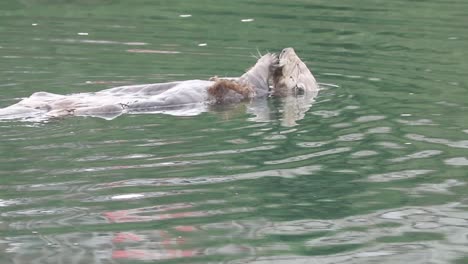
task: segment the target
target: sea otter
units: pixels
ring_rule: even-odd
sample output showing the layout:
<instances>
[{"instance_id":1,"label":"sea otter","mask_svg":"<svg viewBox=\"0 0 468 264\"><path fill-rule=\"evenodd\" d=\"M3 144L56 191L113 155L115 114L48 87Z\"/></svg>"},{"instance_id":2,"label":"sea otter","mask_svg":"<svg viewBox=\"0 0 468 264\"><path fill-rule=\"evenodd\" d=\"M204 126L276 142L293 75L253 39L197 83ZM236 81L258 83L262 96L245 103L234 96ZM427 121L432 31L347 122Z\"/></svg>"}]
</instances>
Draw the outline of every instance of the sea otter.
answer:
<instances>
[{"instance_id":1,"label":"sea otter","mask_svg":"<svg viewBox=\"0 0 468 264\"><path fill-rule=\"evenodd\" d=\"M80 116L94 116L107 119L111 119L125 112L135 113L140 112L162 112L182 110L191 115L206 111L209 104L234 103L244 100L268 95L269 89L268 81L271 77L274 66L278 64L278 56L268 53L259 58L254 66L241 76L237 78L216 78L212 80L192 80L153 84L122 86L91 93L81 93L66 95L62 95L44 92L38 92L13 105L0 110L0 119L44 119L71 115Z\"/></svg>"},{"instance_id":2,"label":"sea otter","mask_svg":"<svg viewBox=\"0 0 468 264\"><path fill-rule=\"evenodd\" d=\"M209 80L190 80L164 83L124 86L107 89L92 93L81 93L62 95L44 92L37 92L15 104L0 110L0 119L11 119L44 120L52 117L73 116L93 116L108 119L112 119L124 113L162 113L178 115L194 115L208 111L209 106L213 104L236 103L241 101L264 97L269 95L278 96L305 94L307 98L313 98L317 93L318 87L314 77L297 55L292 48L285 48L279 56L269 53L260 57L254 66L241 76L236 78L213 78Z\"/></svg>"},{"instance_id":3,"label":"sea otter","mask_svg":"<svg viewBox=\"0 0 468 264\"><path fill-rule=\"evenodd\" d=\"M304 94L310 96L316 96L319 88L317 83L314 77L303 61L298 57L293 48L289 47L282 50L279 56L279 62L272 74L272 79L273 87L272 94L275 96L300 95Z\"/></svg>"}]
</instances>

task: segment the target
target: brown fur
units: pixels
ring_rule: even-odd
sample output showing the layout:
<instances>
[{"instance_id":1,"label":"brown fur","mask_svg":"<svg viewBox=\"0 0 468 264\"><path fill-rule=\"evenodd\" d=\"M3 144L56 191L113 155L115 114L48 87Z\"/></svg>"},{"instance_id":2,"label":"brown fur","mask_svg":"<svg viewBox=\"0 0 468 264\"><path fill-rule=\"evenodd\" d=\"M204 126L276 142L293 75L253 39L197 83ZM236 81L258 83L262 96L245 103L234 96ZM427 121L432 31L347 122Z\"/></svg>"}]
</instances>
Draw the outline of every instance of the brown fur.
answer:
<instances>
[{"instance_id":1,"label":"brown fur","mask_svg":"<svg viewBox=\"0 0 468 264\"><path fill-rule=\"evenodd\" d=\"M208 94L215 98L216 103L222 103L226 101L226 96L230 90L241 95L245 99L251 98L255 96L254 88L247 84L246 84L231 80L223 79L211 78L216 82L212 86L208 88Z\"/></svg>"},{"instance_id":2,"label":"brown fur","mask_svg":"<svg viewBox=\"0 0 468 264\"><path fill-rule=\"evenodd\" d=\"M266 96L268 93L269 87L268 83L272 70L278 62L278 58L275 54L267 53L259 58L254 66L249 69L248 71L238 78L219 78L216 76L209 79L216 82L207 90L210 97L214 97L216 103L225 103L236 102L258 96Z\"/></svg>"},{"instance_id":3,"label":"brown fur","mask_svg":"<svg viewBox=\"0 0 468 264\"><path fill-rule=\"evenodd\" d=\"M283 73L283 67L280 67L278 66L274 69L273 70L272 77L272 81L274 85L274 87L278 87L281 86L280 84L284 78Z\"/></svg>"}]
</instances>

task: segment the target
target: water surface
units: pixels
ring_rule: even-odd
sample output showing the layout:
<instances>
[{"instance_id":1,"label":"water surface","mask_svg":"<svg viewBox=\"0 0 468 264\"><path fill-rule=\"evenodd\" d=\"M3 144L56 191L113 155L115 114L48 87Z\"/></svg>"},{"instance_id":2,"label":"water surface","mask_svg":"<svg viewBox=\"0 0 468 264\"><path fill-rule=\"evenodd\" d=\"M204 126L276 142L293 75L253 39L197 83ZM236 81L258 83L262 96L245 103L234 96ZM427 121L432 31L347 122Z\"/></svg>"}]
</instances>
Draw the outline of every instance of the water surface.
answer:
<instances>
[{"instance_id":1,"label":"water surface","mask_svg":"<svg viewBox=\"0 0 468 264\"><path fill-rule=\"evenodd\" d=\"M467 207L468 129L466 24L468 4L463 1L369 1L333 3L329 1L230 1L129 1L118 3L103 1L40 1L19 0L1 2L0 11L0 108L38 91L58 93L91 92L120 85L239 75L255 61L252 54L293 46L310 68L323 87L314 104L297 124L284 124L284 101L271 99L267 103L266 117L260 122L249 112L246 104L217 108L197 116L183 117L155 114L122 116L110 121L94 118L69 118L36 123L15 121L0 122L0 263L340 263L464 263L468 261L468 216Z\"/></svg>"}]
</instances>

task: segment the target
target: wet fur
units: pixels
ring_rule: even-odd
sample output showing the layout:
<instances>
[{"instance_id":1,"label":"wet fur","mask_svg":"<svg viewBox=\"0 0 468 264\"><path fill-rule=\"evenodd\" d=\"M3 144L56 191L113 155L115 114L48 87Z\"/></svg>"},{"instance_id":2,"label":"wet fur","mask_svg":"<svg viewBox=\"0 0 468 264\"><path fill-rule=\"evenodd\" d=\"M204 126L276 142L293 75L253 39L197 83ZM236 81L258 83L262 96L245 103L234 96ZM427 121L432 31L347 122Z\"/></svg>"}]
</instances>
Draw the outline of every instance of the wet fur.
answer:
<instances>
[{"instance_id":1,"label":"wet fur","mask_svg":"<svg viewBox=\"0 0 468 264\"><path fill-rule=\"evenodd\" d=\"M274 69L272 73L273 91L273 95L279 96L307 94L316 94L318 90L318 86L314 77L303 61L298 57L293 48L285 48L280 54L278 59L279 61L278 66Z\"/></svg>"},{"instance_id":2,"label":"wet fur","mask_svg":"<svg viewBox=\"0 0 468 264\"><path fill-rule=\"evenodd\" d=\"M263 96L268 94L269 88L269 79L271 78L271 74L278 63L278 58L275 54L267 53L259 58L254 66L250 68L247 72L237 79L224 79L216 77L210 78L215 82L212 86L208 88L208 94L214 99L217 104L221 103L232 102L234 96L230 91L234 92L234 94L240 95L242 100L248 99L257 96Z\"/></svg>"},{"instance_id":3,"label":"wet fur","mask_svg":"<svg viewBox=\"0 0 468 264\"><path fill-rule=\"evenodd\" d=\"M285 48L279 55L268 53L260 57L255 65L244 74L237 79L220 79L216 77L212 79L216 83L208 89L208 93L215 98L216 103L222 103L229 102L232 95L229 91L236 93L246 99L269 94L270 82L273 88L271 92L272 96L302 95L315 96L318 90L318 86L314 77L304 62L298 57L293 48Z\"/></svg>"},{"instance_id":4,"label":"wet fur","mask_svg":"<svg viewBox=\"0 0 468 264\"><path fill-rule=\"evenodd\" d=\"M207 90L209 95L212 96L217 104L224 103L229 99L228 92L232 91L242 96L241 100L255 97L255 89L251 86L249 84L241 83L240 82L226 79L216 79L214 84Z\"/></svg>"},{"instance_id":5,"label":"wet fur","mask_svg":"<svg viewBox=\"0 0 468 264\"><path fill-rule=\"evenodd\" d=\"M268 92L269 88L269 80L273 71L277 67L278 63L278 57L276 54L268 53L258 59L257 63L238 79L241 82L246 82L252 85L258 90L262 90Z\"/></svg>"}]
</instances>

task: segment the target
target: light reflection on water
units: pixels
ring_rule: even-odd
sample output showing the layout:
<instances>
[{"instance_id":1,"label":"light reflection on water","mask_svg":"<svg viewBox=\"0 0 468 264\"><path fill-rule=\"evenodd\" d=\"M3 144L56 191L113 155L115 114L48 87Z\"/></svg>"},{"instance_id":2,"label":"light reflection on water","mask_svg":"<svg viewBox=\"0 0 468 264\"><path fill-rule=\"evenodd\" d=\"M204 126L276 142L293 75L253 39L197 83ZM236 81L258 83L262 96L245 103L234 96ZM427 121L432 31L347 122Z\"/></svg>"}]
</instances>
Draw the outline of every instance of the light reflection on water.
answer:
<instances>
[{"instance_id":1,"label":"light reflection on water","mask_svg":"<svg viewBox=\"0 0 468 264\"><path fill-rule=\"evenodd\" d=\"M73 233L50 235L35 232L31 235L8 237L4 240L7 252L18 253L16 261L21 262L27 260L27 255L20 253L28 250L30 255L47 243L47 250L75 255L77 251L86 251L81 261L94 260L103 263L109 259L155 260L216 255L224 255L247 256L257 254L267 256L273 252L290 252L291 255L280 257L280 263L305 263L309 261L319 261L323 263L372 263L377 260L388 263L405 259L420 263L426 263L430 260L442 263L454 258L459 252L464 250L464 245L467 241L467 231L468 224L466 212L457 202L438 206L418 207L404 207L397 210L384 210L369 214L360 215L334 220L321 220L305 219L294 221L271 222L263 219L190 225L186 226L176 225L169 229L155 230L90 233ZM192 207L189 205L173 205L161 208L145 208L104 213L104 217L112 223L122 223L203 216L207 213L197 212L169 213L168 210L175 210ZM296 237L304 245L296 249L292 245L267 242L259 246L248 246L264 239L288 235L292 240ZM332 246L352 248L352 252L305 257L301 253L320 251ZM243 242L235 244L226 244L200 248L200 245L229 237ZM268 263L279 258L265 257L253 258L247 257L241 263ZM138 216L138 211L144 212L147 216ZM74 261L65 256L62 261ZM438 254L441 250L445 254Z\"/></svg>"},{"instance_id":2,"label":"light reflection on water","mask_svg":"<svg viewBox=\"0 0 468 264\"><path fill-rule=\"evenodd\" d=\"M10 37L0 40L0 106L4 107L40 90L64 94L96 91L115 86L189 79L206 79L214 75L237 76L252 62L251 54L293 46L308 64L323 88L311 107L295 113L295 102L272 99L252 105L240 105L215 108L194 117L175 117L156 114L122 116L110 121L91 118L73 118L34 123L0 122L0 263L138 263L142 262L193 263L436 263L467 262L468 230L466 169L468 165L467 146L466 59L464 2L390 2L377 6L372 2L354 3L261 1L196 4L186 1L176 1L158 6L138 1L109 5L97 3L39 5L28 0L8 3L2 10L0 33Z\"/></svg>"}]
</instances>

